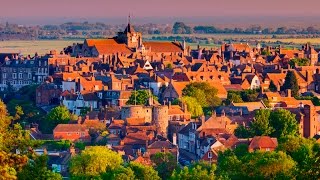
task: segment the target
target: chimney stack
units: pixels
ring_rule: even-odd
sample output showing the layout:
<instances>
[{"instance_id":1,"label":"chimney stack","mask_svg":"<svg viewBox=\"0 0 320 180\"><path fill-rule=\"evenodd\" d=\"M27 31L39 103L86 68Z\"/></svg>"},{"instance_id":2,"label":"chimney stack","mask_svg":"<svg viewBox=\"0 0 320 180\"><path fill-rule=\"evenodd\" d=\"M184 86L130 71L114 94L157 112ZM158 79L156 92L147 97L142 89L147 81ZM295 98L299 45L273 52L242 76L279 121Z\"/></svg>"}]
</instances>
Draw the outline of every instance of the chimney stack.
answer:
<instances>
[{"instance_id":1,"label":"chimney stack","mask_svg":"<svg viewBox=\"0 0 320 180\"><path fill-rule=\"evenodd\" d=\"M287 89L287 97L291 97L291 89Z\"/></svg>"}]
</instances>

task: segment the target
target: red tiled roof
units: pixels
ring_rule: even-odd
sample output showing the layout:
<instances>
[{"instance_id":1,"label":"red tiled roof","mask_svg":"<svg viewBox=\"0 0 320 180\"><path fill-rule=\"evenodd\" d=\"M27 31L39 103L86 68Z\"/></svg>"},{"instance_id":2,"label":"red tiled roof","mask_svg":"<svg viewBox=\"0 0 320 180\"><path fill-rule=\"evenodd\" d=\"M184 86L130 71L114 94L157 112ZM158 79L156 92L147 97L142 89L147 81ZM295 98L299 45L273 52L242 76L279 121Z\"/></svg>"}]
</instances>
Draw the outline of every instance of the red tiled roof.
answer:
<instances>
[{"instance_id":1,"label":"red tiled roof","mask_svg":"<svg viewBox=\"0 0 320 180\"><path fill-rule=\"evenodd\" d=\"M154 52L183 52L183 50L180 45L180 44L173 42L145 42L143 43L146 48L150 48L151 46L151 51Z\"/></svg>"},{"instance_id":2,"label":"red tiled roof","mask_svg":"<svg viewBox=\"0 0 320 180\"><path fill-rule=\"evenodd\" d=\"M276 138L272 138L268 136L255 136L251 141L250 146L249 144L249 149L253 149L268 148L276 148L278 144L278 143Z\"/></svg>"},{"instance_id":3,"label":"red tiled roof","mask_svg":"<svg viewBox=\"0 0 320 180\"><path fill-rule=\"evenodd\" d=\"M79 124L59 124L55 127L54 132L76 132L87 131L88 129L87 130L86 126Z\"/></svg>"}]
</instances>

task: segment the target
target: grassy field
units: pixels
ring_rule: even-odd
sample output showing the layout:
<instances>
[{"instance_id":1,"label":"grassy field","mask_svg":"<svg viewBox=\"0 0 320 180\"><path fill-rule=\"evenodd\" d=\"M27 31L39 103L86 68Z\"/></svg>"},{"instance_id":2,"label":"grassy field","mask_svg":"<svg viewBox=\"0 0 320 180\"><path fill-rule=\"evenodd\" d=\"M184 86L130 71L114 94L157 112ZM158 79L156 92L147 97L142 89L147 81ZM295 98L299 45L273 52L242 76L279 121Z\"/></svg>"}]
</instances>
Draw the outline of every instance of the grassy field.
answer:
<instances>
[{"instance_id":1,"label":"grassy field","mask_svg":"<svg viewBox=\"0 0 320 180\"><path fill-rule=\"evenodd\" d=\"M36 51L39 55L43 55L47 53L51 50L56 50L61 51L65 47L72 45L74 43L79 43L84 41L64 40L47 40L45 41L0 41L0 52L16 52L20 53L24 55L34 55Z\"/></svg>"}]
</instances>

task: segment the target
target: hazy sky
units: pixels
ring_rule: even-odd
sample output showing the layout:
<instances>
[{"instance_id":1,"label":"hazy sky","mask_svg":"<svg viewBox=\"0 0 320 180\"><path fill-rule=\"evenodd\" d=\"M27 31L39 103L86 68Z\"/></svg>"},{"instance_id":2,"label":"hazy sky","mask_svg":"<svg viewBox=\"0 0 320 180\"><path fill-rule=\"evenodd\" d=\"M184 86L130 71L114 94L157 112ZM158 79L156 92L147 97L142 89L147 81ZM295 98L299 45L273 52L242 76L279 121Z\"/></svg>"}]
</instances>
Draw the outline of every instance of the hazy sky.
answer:
<instances>
[{"instance_id":1,"label":"hazy sky","mask_svg":"<svg viewBox=\"0 0 320 180\"><path fill-rule=\"evenodd\" d=\"M226 16L230 17L235 16L320 16L319 8L320 2L319 0L306 0L302 1L296 0L267 0L263 1L259 0L1 0L0 4L0 17L12 19L26 18L30 19L55 18L113 18L126 17L130 12L135 18L150 17L164 18L185 17L207 17Z\"/></svg>"}]
</instances>

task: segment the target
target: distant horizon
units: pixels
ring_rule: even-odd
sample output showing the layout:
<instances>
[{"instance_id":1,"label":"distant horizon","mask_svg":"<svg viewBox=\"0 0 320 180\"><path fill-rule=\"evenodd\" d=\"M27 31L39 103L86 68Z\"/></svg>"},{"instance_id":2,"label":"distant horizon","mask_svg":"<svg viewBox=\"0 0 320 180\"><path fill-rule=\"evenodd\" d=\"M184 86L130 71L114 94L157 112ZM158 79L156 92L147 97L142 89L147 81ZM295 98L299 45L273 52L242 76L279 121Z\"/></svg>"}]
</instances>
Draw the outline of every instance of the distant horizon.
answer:
<instances>
[{"instance_id":1,"label":"distant horizon","mask_svg":"<svg viewBox=\"0 0 320 180\"><path fill-rule=\"evenodd\" d=\"M311 25L320 23L320 19L319 16L260 16L209 16L187 17L189 16L173 17L152 17L148 16L142 17L136 17L131 15L131 22L138 25L150 23L161 24L171 24L175 22L180 21L190 24L205 24L209 25L216 24L244 24L248 25L257 24L262 24L269 25L267 24L287 23L285 24L300 23L309 24ZM4 23L8 22L13 24L30 25L43 25L52 24L56 25L65 23L70 22L86 22L93 23L100 22L108 24L117 25L126 24L128 21L128 15L122 15L124 16L110 17L107 16L103 17L64 17L3 17L5 16L0 17L0 23L4 24Z\"/></svg>"},{"instance_id":2,"label":"distant horizon","mask_svg":"<svg viewBox=\"0 0 320 180\"><path fill-rule=\"evenodd\" d=\"M306 0L305 2L288 0L269 0L266 2L258 2L255 0L246 0L242 1L234 0L223 1L211 0L199 0L195 1L187 0L163 0L159 1L151 0L125 0L121 1L115 0L92 0L88 1L78 0L8 0L0 6L0 21L10 21L21 24L51 24L60 23L72 20L95 21L108 21L112 24L125 24L129 12L133 17L133 22L140 23L148 23L152 22L159 23L172 23L172 21L191 21L189 23L208 23L216 18L223 22L224 18L228 22L236 22L242 18L247 19L252 19L257 18L263 21L277 21L280 17L301 19L301 17L311 17L319 19L320 13L317 7L320 3L318 0ZM269 19L264 17L270 17Z\"/></svg>"}]
</instances>

